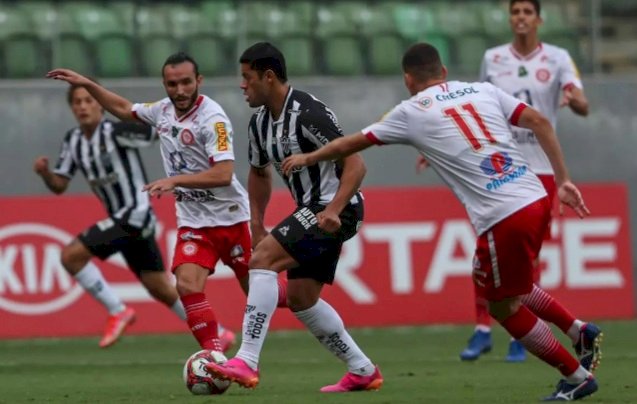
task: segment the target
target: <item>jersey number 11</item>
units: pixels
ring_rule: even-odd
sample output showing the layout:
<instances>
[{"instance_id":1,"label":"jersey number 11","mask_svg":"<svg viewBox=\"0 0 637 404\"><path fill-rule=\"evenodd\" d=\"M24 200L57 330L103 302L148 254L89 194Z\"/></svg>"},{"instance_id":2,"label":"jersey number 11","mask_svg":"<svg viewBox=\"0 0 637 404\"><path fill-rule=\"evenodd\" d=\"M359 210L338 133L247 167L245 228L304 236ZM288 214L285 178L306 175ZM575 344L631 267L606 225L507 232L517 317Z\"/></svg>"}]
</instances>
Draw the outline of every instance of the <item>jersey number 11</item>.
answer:
<instances>
[{"instance_id":1,"label":"jersey number 11","mask_svg":"<svg viewBox=\"0 0 637 404\"><path fill-rule=\"evenodd\" d=\"M443 110L442 111L446 116L452 118L459 130L469 143L474 151L479 151L482 147L481 143L456 107L450 107ZM468 112L476 122L485 138L492 144L498 143L497 142L486 126L482 118L471 103L461 104L460 106L463 110Z\"/></svg>"}]
</instances>

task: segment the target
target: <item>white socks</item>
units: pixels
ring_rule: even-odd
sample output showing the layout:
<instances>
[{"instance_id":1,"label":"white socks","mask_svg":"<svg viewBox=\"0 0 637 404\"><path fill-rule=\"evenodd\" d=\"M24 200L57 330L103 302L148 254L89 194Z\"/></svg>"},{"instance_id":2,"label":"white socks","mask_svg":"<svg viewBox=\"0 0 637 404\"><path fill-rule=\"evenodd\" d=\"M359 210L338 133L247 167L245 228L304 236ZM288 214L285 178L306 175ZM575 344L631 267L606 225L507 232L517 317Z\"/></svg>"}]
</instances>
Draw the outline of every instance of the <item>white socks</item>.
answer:
<instances>
[{"instance_id":1,"label":"white socks","mask_svg":"<svg viewBox=\"0 0 637 404\"><path fill-rule=\"evenodd\" d=\"M360 375L367 376L374 373L375 367L360 349L344 327L343 321L333 307L320 298L313 307L302 311L294 312L295 315L319 341L324 346L333 354L346 363L350 372Z\"/></svg>"},{"instance_id":2,"label":"white socks","mask_svg":"<svg viewBox=\"0 0 637 404\"><path fill-rule=\"evenodd\" d=\"M585 324L583 321L576 319L571 326L567 332L567 334L571 339L574 345L578 342L580 334L581 327Z\"/></svg>"},{"instance_id":3,"label":"white socks","mask_svg":"<svg viewBox=\"0 0 637 404\"><path fill-rule=\"evenodd\" d=\"M116 314L125 310L125 305L113 290L103 277L102 273L96 265L89 261L74 277L80 285L106 308L111 315Z\"/></svg>"},{"instance_id":4,"label":"white socks","mask_svg":"<svg viewBox=\"0 0 637 404\"><path fill-rule=\"evenodd\" d=\"M249 272L249 290L242 328L242 340L241 347L235 356L242 359L255 371L258 367L259 357L268 329L271 318L277 306L278 296L278 278L276 272L264 269L251 269Z\"/></svg>"},{"instance_id":5,"label":"white socks","mask_svg":"<svg viewBox=\"0 0 637 404\"><path fill-rule=\"evenodd\" d=\"M581 366L579 366L579 368L573 373L565 378L568 384L577 384L581 383L587 378L592 375L591 374L591 373L587 371Z\"/></svg>"},{"instance_id":6,"label":"white socks","mask_svg":"<svg viewBox=\"0 0 637 404\"><path fill-rule=\"evenodd\" d=\"M170 308L181 320L186 321L187 318L184 306L180 299L178 298L175 302Z\"/></svg>"}]
</instances>

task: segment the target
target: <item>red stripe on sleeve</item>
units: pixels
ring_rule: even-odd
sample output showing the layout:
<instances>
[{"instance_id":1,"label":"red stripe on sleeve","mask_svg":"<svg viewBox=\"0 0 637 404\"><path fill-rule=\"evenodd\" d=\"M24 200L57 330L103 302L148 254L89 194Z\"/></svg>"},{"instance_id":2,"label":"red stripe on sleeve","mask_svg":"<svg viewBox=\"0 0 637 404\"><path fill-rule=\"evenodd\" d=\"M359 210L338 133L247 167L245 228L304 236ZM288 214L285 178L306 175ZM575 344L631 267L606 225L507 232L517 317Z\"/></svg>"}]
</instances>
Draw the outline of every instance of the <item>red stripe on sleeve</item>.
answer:
<instances>
[{"instance_id":1,"label":"red stripe on sleeve","mask_svg":"<svg viewBox=\"0 0 637 404\"><path fill-rule=\"evenodd\" d=\"M520 116L524 110L525 109L527 108L527 105L523 103L520 103L515 109L510 119L510 123L517 126Z\"/></svg>"},{"instance_id":2,"label":"red stripe on sleeve","mask_svg":"<svg viewBox=\"0 0 637 404\"><path fill-rule=\"evenodd\" d=\"M568 83L562 87L564 91L568 91L574 88L575 87L574 83Z\"/></svg>"},{"instance_id":3,"label":"red stripe on sleeve","mask_svg":"<svg viewBox=\"0 0 637 404\"><path fill-rule=\"evenodd\" d=\"M383 145L386 143L384 143L375 136L372 132L369 132L365 134L366 138L376 145Z\"/></svg>"}]
</instances>

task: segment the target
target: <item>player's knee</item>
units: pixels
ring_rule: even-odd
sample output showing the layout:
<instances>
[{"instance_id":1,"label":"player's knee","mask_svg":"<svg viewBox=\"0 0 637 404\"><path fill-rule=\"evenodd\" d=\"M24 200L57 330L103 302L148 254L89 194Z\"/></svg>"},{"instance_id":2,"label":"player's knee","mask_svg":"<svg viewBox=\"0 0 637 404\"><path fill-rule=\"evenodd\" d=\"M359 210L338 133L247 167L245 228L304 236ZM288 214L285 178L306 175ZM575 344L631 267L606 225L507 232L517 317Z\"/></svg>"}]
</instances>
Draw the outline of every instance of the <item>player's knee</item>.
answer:
<instances>
[{"instance_id":1,"label":"player's knee","mask_svg":"<svg viewBox=\"0 0 637 404\"><path fill-rule=\"evenodd\" d=\"M258 269L271 268L272 264L272 259L271 255L265 248L258 248L253 252L248 264L250 269Z\"/></svg>"},{"instance_id":2,"label":"player's knee","mask_svg":"<svg viewBox=\"0 0 637 404\"><path fill-rule=\"evenodd\" d=\"M199 293L203 291L203 288L199 284L194 276L190 276L187 274L183 274L177 277L176 288L179 296L184 296L189 295L195 293Z\"/></svg>"},{"instance_id":3,"label":"player's knee","mask_svg":"<svg viewBox=\"0 0 637 404\"><path fill-rule=\"evenodd\" d=\"M489 314L499 322L503 321L518 311L521 305L521 302L519 298L512 298L499 301L489 301Z\"/></svg>"},{"instance_id":4,"label":"player's knee","mask_svg":"<svg viewBox=\"0 0 637 404\"><path fill-rule=\"evenodd\" d=\"M78 249L76 243L72 243L67 245L62 249L60 257L61 262L64 268L71 274L75 274L81 270L86 264L91 257L85 258Z\"/></svg>"}]
</instances>

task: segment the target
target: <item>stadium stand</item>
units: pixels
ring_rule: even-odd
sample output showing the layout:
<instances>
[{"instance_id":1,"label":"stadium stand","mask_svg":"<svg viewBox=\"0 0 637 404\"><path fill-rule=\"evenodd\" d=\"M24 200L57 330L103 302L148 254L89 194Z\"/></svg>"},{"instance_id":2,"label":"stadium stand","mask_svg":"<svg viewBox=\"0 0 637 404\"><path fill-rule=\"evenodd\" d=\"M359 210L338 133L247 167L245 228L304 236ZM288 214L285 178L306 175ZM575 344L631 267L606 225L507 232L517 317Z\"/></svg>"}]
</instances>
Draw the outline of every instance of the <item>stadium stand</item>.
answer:
<instances>
[{"instance_id":1,"label":"stadium stand","mask_svg":"<svg viewBox=\"0 0 637 404\"><path fill-rule=\"evenodd\" d=\"M102 77L156 76L166 56L179 50L190 52L199 62L202 73L209 76L235 74L237 53L254 41L270 40L286 52L290 75L358 75L362 74L385 75L400 72L399 59L405 47L416 41L429 41L439 48L443 61L459 74L475 75L485 48L510 40L506 0L466 0L455 2L451 9L448 1L436 0L267 0L191 0L174 4L168 1L98 0L49 1L45 0L18 1L0 0L0 77L13 78L37 77L53 66L65 66ZM575 0L543 1L544 25L541 32L543 39L567 48L580 66L588 67L587 8ZM602 39L609 37L615 43L629 42L635 33L628 21L637 14L637 2L630 0L602 1L603 20ZM618 47L604 47L601 55L610 70L615 63L637 66L631 45L624 51Z\"/></svg>"}]
</instances>

